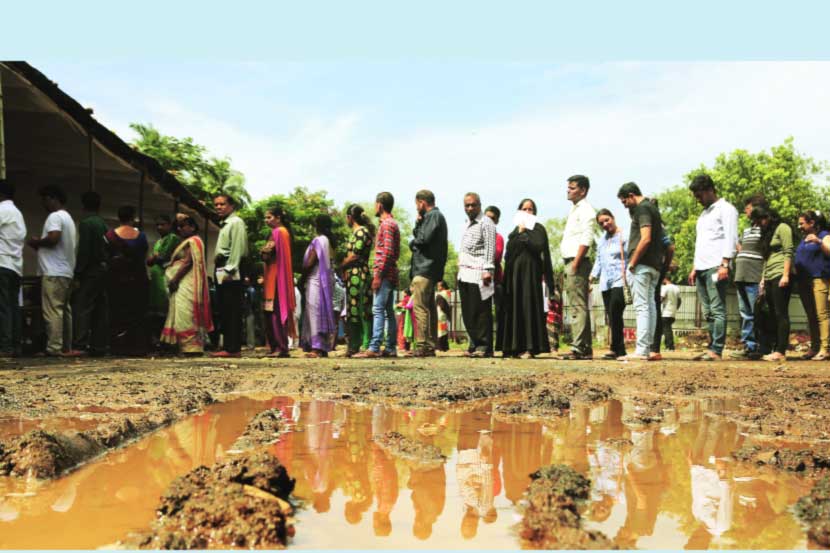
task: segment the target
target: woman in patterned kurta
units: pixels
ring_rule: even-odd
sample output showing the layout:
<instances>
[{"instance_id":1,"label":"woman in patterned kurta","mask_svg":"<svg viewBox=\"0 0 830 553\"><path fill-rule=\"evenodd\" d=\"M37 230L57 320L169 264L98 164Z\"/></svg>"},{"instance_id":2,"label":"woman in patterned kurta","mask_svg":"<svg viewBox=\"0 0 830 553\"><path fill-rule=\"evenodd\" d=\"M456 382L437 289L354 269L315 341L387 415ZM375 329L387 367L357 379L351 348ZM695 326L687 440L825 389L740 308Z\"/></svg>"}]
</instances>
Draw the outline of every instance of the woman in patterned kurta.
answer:
<instances>
[{"instance_id":1,"label":"woman in patterned kurta","mask_svg":"<svg viewBox=\"0 0 830 553\"><path fill-rule=\"evenodd\" d=\"M347 308L348 356L358 352L362 346L364 350L368 349L369 343L372 333L372 292L370 288L371 276L369 261L375 230L371 222L361 206L353 204L346 210L347 222L352 230L352 234L347 245L347 254L341 266L346 286L348 303Z\"/></svg>"}]
</instances>

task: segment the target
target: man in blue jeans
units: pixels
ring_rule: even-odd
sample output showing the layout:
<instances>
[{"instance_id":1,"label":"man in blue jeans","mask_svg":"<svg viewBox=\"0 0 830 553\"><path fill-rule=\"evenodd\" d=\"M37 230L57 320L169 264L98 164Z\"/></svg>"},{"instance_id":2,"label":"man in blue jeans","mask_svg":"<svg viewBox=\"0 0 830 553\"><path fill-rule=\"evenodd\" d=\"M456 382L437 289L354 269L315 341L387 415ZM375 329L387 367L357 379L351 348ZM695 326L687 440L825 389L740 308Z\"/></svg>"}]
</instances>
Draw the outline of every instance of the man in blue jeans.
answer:
<instances>
[{"instance_id":1,"label":"man in blue jeans","mask_svg":"<svg viewBox=\"0 0 830 553\"><path fill-rule=\"evenodd\" d=\"M755 307L764 265L764 254L761 239L761 228L757 226L751 226L743 232L738 248L735 265L735 283L737 290L738 303L741 320L741 341L743 349L732 351L730 357L738 359L758 359L770 351L762 351L756 336L754 319ZM762 193L758 193L746 199L744 203L744 213L748 218L754 206L769 207Z\"/></svg>"},{"instance_id":2,"label":"man in blue jeans","mask_svg":"<svg viewBox=\"0 0 830 553\"><path fill-rule=\"evenodd\" d=\"M357 358L396 357L397 329L394 310L394 295L398 282L397 262L400 254L400 233L399 228L392 214L394 199L390 192L382 192L376 196L375 211L380 220L375 245L375 254L373 266L373 277L371 286L374 293L373 310L373 331L368 351L353 355ZM386 336L386 346L382 353L380 349L385 330Z\"/></svg>"},{"instance_id":3,"label":"man in blue jeans","mask_svg":"<svg viewBox=\"0 0 830 553\"><path fill-rule=\"evenodd\" d=\"M714 182L709 175L701 174L693 179L689 187L695 198L704 208L696 223L696 238L693 267L688 280L690 285L696 286L704 317L709 323L709 343L707 351L697 356L694 360L709 361L721 361L726 337L726 291L731 260L735 257L737 245L737 231L738 213L734 206L722 198L718 198Z\"/></svg>"},{"instance_id":4,"label":"man in blue jeans","mask_svg":"<svg viewBox=\"0 0 830 553\"><path fill-rule=\"evenodd\" d=\"M631 226L627 253L628 261L629 279L637 323L636 353L617 358L621 360L649 361L659 315L654 299L664 257L663 226L659 211L652 201L644 197L638 186L632 182L622 185L618 192L618 198L629 211L631 219Z\"/></svg>"}]
</instances>

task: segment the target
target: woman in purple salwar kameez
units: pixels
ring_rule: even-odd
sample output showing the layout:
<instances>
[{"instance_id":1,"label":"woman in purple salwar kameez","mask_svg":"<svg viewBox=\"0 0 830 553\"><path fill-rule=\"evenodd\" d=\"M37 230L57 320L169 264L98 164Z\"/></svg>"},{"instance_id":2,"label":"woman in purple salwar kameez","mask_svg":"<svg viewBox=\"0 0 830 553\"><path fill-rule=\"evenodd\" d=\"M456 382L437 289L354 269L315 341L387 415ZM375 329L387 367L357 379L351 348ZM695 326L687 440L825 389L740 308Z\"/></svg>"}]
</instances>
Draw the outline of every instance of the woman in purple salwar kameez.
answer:
<instances>
[{"instance_id":1,"label":"woman in purple salwar kameez","mask_svg":"<svg viewBox=\"0 0 830 553\"><path fill-rule=\"evenodd\" d=\"M326 357L331 348L332 338L336 330L336 324L333 318L332 307L333 282L332 259L334 248L334 239L332 231L332 219L327 215L318 215L315 221L317 235L309 245L305 253L303 263L303 274L305 298L302 324L301 345L307 357Z\"/></svg>"}]
</instances>

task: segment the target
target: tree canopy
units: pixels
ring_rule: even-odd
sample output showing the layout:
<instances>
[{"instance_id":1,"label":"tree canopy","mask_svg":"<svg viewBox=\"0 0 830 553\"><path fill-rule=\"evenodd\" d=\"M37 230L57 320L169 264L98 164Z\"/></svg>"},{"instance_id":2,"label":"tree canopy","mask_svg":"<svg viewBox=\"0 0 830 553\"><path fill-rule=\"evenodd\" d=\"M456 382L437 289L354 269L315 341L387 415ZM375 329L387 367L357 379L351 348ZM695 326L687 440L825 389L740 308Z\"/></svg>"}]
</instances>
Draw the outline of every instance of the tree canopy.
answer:
<instances>
[{"instance_id":1,"label":"tree canopy","mask_svg":"<svg viewBox=\"0 0 830 553\"><path fill-rule=\"evenodd\" d=\"M244 174L232 168L230 157L218 158L209 156L205 147L194 142L192 138L188 137L182 139L162 134L151 124L130 123L130 127L139 135L130 145L142 153L156 159L163 168L175 176L198 199L207 204L211 203L213 196L220 193L228 194L243 206L251 203L251 197L246 188Z\"/></svg>"},{"instance_id":2,"label":"tree canopy","mask_svg":"<svg viewBox=\"0 0 830 553\"><path fill-rule=\"evenodd\" d=\"M784 220L796 230L798 214L807 209L819 209L825 213L830 207L830 190L827 185L828 164L800 154L795 148L791 136L780 145L772 147L769 151L753 153L740 149L718 155L711 167L702 165L685 175L684 180L688 184L697 174L708 173L714 181L718 195L731 203L741 212L746 198L755 193L763 193L773 209L777 210ZM665 227L676 244L675 258L681 276L688 274L692 269L696 232L696 221L703 208L696 201L686 185L673 187L656 195ZM742 216L741 229L749 223Z\"/></svg>"}]
</instances>

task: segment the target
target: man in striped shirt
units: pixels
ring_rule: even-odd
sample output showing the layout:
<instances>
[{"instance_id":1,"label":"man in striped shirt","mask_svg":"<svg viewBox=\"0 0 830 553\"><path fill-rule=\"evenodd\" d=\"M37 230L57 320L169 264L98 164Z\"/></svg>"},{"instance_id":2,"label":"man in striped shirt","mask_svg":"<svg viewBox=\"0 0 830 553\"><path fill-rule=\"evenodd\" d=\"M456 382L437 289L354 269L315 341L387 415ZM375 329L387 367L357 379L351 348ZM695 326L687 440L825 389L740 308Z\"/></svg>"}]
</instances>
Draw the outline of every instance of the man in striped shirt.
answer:
<instances>
[{"instance_id":1,"label":"man in striped shirt","mask_svg":"<svg viewBox=\"0 0 830 553\"><path fill-rule=\"evenodd\" d=\"M397 329L394 310L394 293L398 284L398 273L397 264L400 252L400 230L392 214L395 199L390 192L382 192L376 196L376 214L380 220L375 244L376 246L373 267L373 276L371 287L374 293L372 337L368 351L354 355L357 358L396 357ZM386 337L386 347L382 353L380 348L384 335L384 329Z\"/></svg>"},{"instance_id":2,"label":"man in striped shirt","mask_svg":"<svg viewBox=\"0 0 830 553\"><path fill-rule=\"evenodd\" d=\"M736 259L735 283L738 294L738 303L741 320L741 341L744 346L743 350L737 350L730 353L730 357L739 359L743 358L758 359L767 352L761 352L756 337L754 315L754 310L762 276L764 263L763 248L761 240L762 229L757 226L752 226L744 230L738 246L738 252ZM744 214L748 217L755 206L769 207L764 195L759 193L748 197L744 204Z\"/></svg>"},{"instance_id":3,"label":"man in striped shirt","mask_svg":"<svg viewBox=\"0 0 830 553\"><path fill-rule=\"evenodd\" d=\"M464 207L468 218L462 239L458 260L458 289L461 300L463 321L469 337L467 356L476 357L489 357L493 355L493 329L492 296L494 292L493 279L495 268L494 261L495 257L496 229L493 221L482 213L480 196L476 193L468 193L464 199Z\"/></svg>"}]
</instances>

